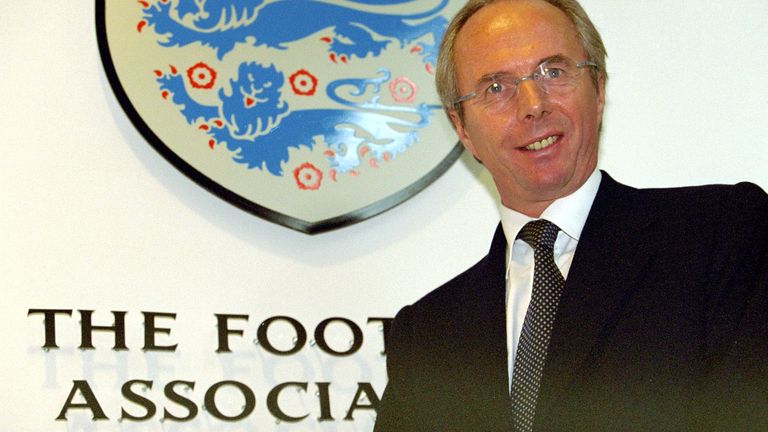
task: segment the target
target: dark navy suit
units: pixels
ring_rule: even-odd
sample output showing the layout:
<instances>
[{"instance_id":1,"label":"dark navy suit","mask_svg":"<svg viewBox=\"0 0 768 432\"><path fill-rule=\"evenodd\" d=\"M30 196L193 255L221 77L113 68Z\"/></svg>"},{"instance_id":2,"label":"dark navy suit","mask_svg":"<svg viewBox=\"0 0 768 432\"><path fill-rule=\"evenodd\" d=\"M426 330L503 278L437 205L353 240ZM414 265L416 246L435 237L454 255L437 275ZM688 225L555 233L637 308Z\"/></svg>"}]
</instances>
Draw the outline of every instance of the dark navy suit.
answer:
<instances>
[{"instance_id":1,"label":"dark navy suit","mask_svg":"<svg viewBox=\"0 0 768 432\"><path fill-rule=\"evenodd\" d=\"M621 185L605 173L582 233L559 306L540 389L534 431L707 430L768 430L768 204L768 196L753 184L640 190ZM511 431L511 402L509 398L505 328L505 238L499 226L488 255L470 269L398 313L387 338L389 383L381 402L375 431Z\"/></svg>"}]
</instances>

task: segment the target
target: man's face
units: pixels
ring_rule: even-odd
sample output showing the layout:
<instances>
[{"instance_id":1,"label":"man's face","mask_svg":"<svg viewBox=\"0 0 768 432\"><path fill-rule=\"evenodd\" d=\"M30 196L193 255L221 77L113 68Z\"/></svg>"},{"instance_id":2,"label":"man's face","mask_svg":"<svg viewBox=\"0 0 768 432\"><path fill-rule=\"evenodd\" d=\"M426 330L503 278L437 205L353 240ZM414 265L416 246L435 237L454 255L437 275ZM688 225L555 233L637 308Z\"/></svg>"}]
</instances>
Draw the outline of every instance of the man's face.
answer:
<instances>
[{"instance_id":1,"label":"man's face","mask_svg":"<svg viewBox=\"0 0 768 432\"><path fill-rule=\"evenodd\" d=\"M460 121L455 112L449 112L462 143L489 171L494 179L504 205L536 218L555 199L571 194L584 183L596 166L599 127L604 103L604 85L601 77L596 89L587 68L581 72L573 89L563 94L544 94L532 80L520 82L516 96L507 102L503 110L490 110L471 100L463 102L464 120ZM454 59L459 92L463 95L475 91L484 76L506 74L518 77L529 75L543 59L558 55L579 62L587 59L574 26L562 11L541 0L502 0L481 9L470 18L456 37ZM539 150L525 149L529 145L551 137L556 138L553 144Z\"/></svg>"}]
</instances>

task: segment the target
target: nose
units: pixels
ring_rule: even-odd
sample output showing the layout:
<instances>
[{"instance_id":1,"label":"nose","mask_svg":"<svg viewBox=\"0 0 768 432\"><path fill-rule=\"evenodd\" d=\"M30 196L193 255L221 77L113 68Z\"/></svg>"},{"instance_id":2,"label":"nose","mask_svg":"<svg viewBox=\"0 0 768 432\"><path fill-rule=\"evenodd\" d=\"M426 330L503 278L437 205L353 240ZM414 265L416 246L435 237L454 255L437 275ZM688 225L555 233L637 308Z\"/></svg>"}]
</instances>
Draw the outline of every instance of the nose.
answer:
<instances>
[{"instance_id":1,"label":"nose","mask_svg":"<svg viewBox=\"0 0 768 432\"><path fill-rule=\"evenodd\" d=\"M519 121L534 121L539 119L544 116L549 112L547 95L535 81L531 80L526 80L518 83L517 108L517 116Z\"/></svg>"}]
</instances>

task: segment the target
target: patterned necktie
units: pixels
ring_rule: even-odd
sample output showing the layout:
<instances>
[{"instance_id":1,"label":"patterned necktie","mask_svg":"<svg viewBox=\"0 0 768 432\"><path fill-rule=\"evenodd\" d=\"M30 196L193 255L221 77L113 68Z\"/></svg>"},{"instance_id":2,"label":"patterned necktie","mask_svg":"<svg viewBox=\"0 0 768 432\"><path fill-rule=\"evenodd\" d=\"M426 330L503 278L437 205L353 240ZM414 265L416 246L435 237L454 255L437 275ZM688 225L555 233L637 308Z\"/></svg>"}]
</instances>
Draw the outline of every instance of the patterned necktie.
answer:
<instances>
[{"instance_id":1,"label":"patterned necktie","mask_svg":"<svg viewBox=\"0 0 768 432\"><path fill-rule=\"evenodd\" d=\"M564 285L564 279L554 260L554 245L559 229L556 225L548 221L541 219L527 223L521 231L519 237L534 248L534 270L532 298L525 317L516 356L513 373L511 394L513 403L513 417L516 431L531 431L533 424L540 382L546 358L547 350L558 304Z\"/></svg>"}]
</instances>

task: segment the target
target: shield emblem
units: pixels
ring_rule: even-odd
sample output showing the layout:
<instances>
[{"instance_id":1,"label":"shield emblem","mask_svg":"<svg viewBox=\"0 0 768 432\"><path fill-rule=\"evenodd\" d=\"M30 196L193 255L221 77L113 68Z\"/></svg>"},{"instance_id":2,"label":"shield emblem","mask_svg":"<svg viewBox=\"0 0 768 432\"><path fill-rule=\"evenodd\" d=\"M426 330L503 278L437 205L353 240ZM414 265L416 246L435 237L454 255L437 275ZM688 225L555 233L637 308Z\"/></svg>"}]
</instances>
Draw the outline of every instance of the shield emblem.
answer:
<instances>
[{"instance_id":1,"label":"shield emblem","mask_svg":"<svg viewBox=\"0 0 768 432\"><path fill-rule=\"evenodd\" d=\"M461 3L444 0L152 0L96 0L97 33L103 65L117 99L138 130L160 154L197 183L230 203L263 218L309 234L346 226L385 211L415 195L441 175L460 156L461 148L440 106L433 82L437 48L448 20Z\"/></svg>"}]
</instances>

